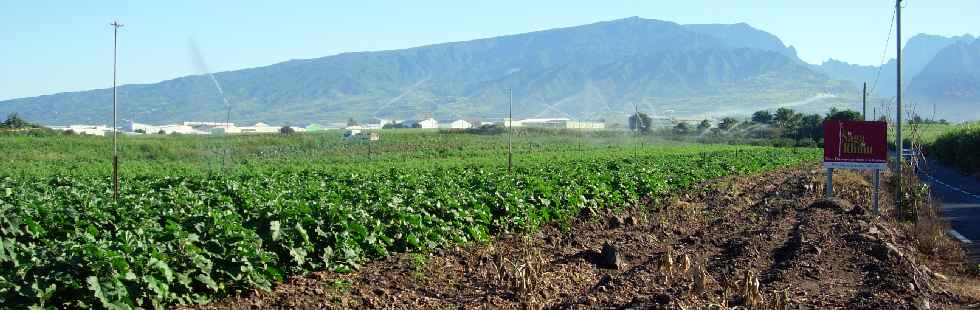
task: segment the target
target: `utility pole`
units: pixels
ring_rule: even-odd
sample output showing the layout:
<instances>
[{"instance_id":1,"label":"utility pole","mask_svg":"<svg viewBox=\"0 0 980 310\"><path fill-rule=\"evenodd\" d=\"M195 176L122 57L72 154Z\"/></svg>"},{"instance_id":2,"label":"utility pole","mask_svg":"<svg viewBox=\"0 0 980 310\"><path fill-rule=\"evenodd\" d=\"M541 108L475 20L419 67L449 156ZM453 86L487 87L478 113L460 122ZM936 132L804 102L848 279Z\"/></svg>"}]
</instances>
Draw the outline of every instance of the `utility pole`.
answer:
<instances>
[{"instance_id":1,"label":"utility pole","mask_svg":"<svg viewBox=\"0 0 980 310\"><path fill-rule=\"evenodd\" d=\"M868 121L867 116L866 118L867 102L866 103L867 95L867 83L865 82L863 83L862 104L863 107L862 112L862 118L864 121Z\"/></svg>"},{"instance_id":2,"label":"utility pole","mask_svg":"<svg viewBox=\"0 0 980 310\"><path fill-rule=\"evenodd\" d=\"M513 104L513 93L512 88L509 88L509 111L507 124L508 128L508 173L512 173L512 157L513 153L512 144L513 120L512 108Z\"/></svg>"},{"instance_id":3,"label":"utility pole","mask_svg":"<svg viewBox=\"0 0 980 310\"><path fill-rule=\"evenodd\" d=\"M896 0L896 34L897 38L896 42L897 46L897 65L896 72L897 76L896 93L896 159L896 170L898 177L896 196L896 209L901 212L903 204L902 182L903 178L902 172L903 168L903 151L904 149L902 137L902 75L902 66L901 13L901 0Z\"/></svg>"},{"instance_id":4,"label":"utility pole","mask_svg":"<svg viewBox=\"0 0 980 310\"><path fill-rule=\"evenodd\" d=\"M113 197L114 201L118 198L119 190L118 167L117 129L116 125L117 109L117 93L116 89L117 83L117 45L118 29L124 25L115 21L110 24L114 29L113 63L113 104L112 127L112 133L113 153L112 151Z\"/></svg>"}]
</instances>

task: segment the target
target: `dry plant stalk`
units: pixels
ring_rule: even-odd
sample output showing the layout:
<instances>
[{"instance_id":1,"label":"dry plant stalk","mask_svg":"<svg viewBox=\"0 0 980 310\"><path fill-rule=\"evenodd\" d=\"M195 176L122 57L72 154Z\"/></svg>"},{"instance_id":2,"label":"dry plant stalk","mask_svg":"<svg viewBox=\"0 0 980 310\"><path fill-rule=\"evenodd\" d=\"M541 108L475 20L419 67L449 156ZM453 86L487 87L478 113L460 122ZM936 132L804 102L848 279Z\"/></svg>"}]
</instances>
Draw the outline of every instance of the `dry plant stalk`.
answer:
<instances>
[{"instance_id":1,"label":"dry plant stalk","mask_svg":"<svg viewBox=\"0 0 980 310\"><path fill-rule=\"evenodd\" d=\"M661 270L664 275L664 281L665 285L670 285L671 281L673 270L674 265L672 248L668 247L666 252L663 257L661 261Z\"/></svg>"},{"instance_id":2,"label":"dry plant stalk","mask_svg":"<svg viewBox=\"0 0 980 310\"><path fill-rule=\"evenodd\" d=\"M788 291L785 289L779 292L774 292L773 298L774 302L773 309L776 310L789 310L789 306L790 302L789 300Z\"/></svg>"},{"instance_id":3,"label":"dry plant stalk","mask_svg":"<svg viewBox=\"0 0 980 310\"><path fill-rule=\"evenodd\" d=\"M742 292L745 302L745 306L749 309L758 309L763 303L763 299L760 290L760 284L757 278L753 275L751 271L747 270L745 273L742 288Z\"/></svg>"},{"instance_id":4,"label":"dry plant stalk","mask_svg":"<svg viewBox=\"0 0 980 310\"><path fill-rule=\"evenodd\" d=\"M525 308L532 309L542 308L543 306L536 293L542 282L542 272L541 268L546 263L540 251L534 247L529 238L525 236L519 259L511 262L511 271L508 281L503 283L510 283L512 289Z\"/></svg>"},{"instance_id":5,"label":"dry plant stalk","mask_svg":"<svg viewBox=\"0 0 980 310\"><path fill-rule=\"evenodd\" d=\"M694 293L699 295L702 294L706 291L708 283L710 276L706 271L704 265L695 266L695 270L692 274L693 290Z\"/></svg>"},{"instance_id":6,"label":"dry plant stalk","mask_svg":"<svg viewBox=\"0 0 980 310\"><path fill-rule=\"evenodd\" d=\"M682 261L682 272L687 274L690 270L691 264L691 260L689 255L684 253Z\"/></svg>"}]
</instances>

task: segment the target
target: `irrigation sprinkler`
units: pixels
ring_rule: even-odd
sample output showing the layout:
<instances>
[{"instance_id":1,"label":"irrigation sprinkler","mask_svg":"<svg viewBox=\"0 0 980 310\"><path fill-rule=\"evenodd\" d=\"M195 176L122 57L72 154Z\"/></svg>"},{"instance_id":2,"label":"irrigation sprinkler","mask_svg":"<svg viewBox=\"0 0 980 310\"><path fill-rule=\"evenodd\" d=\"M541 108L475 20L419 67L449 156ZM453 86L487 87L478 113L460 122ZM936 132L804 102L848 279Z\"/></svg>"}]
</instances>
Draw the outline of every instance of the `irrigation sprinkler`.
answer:
<instances>
[{"instance_id":1,"label":"irrigation sprinkler","mask_svg":"<svg viewBox=\"0 0 980 310\"><path fill-rule=\"evenodd\" d=\"M508 129L508 173L512 173L512 165L513 149L512 145L513 127L513 116L512 112L513 102L513 93L512 88L509 88L509 109L507 125Z\"/></svg>"},{"instance_id":2,"label":"irrigation sprinkler","mask_svg":"<svg viewBox=\"0 0 980 310\"><path fill-rule=\"evenodd\" d=\"M114 201L118 199L119 190L118 167L117 126L116 128L117 106L117 46L118 28L125 26L114 20L110 25L114 29L113 52L113 103L112 126L112 141L113 145L112 156L113 197Z\"/></svg>"},{"instance_id":3,"label":"irrigation sprinkler","mask_svg":"<svg viewBox=\"0 0 980 310\"><path fill-rule=\"evenodd\" d=\"M195 64L212 82L226 107L226 117L223 125L224 129L224 136L229 137L231 127L230 118L232 110L232 106L226 96L221 85L215 76L209 69L205 60L195 39L192 36L189 41L189 45ZM222 147L221 169L227 169L230 154L228 148L227 143L221 143Z\"/></svg>"}]
</instances>

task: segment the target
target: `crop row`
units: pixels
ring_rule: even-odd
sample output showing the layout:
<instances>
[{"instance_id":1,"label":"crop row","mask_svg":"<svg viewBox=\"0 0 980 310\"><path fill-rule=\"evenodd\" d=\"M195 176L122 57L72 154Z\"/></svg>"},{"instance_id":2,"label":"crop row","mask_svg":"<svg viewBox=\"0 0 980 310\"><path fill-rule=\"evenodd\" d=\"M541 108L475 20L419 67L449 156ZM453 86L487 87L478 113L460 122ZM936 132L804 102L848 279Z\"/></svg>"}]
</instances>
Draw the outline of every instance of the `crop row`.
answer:
<instances>
[{"instance_id":1,"label":"crop row","mask_svg":"<svg viewBox=\"0 0 980 310\"><path fill-rule=\"evenodd\" d=\"M243 172L229 175L196 176L138 177L126 178L119 202L110 201L111 182L103 176L10 176L0 179L0 303L6 307L53 306L61 308L94 307L98 308L163 307L168 305L205 302L215 297L269 287L287 277L317 270L349 271L365 261L404 251L425 251L453 244L488 241L496 233L530 231L546 223L566 221L587 208L608 208L636 202L644 195L659 195L708 179L736 173L758 171L816 159L814 150L750 148L734 151L656 153L610 152L598 158L583 156L524 162L511 173L498 165L472 163L447 167L390 168L381 165L349 168Z\"/></svg>"}]
</instances>

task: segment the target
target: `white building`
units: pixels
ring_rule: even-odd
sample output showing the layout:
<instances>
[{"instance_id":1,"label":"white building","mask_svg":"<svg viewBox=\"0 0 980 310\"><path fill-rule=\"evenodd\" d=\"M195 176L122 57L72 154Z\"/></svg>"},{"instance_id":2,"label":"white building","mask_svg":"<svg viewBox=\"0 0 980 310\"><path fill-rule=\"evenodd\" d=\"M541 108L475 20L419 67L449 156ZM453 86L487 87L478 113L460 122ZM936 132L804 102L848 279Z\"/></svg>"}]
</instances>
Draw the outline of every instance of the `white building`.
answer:
<instances>
[{"instance_id":1,"label":"white building","mask_svg":"<svg viewBox=\"0 0 980 310\"><path fill-rule=\"evenodd\" d=\"M605 122L599 122L577 121L568 121L564 123L566 129L605 129Z\"/></svg>"},{"instance_id":2,"label":"white building","mask_svg":"<svg viewBox=\"0 0 980 310\"><path fill-rule=\"evenodd\" d=\"M259 122L252 126L232 128L229 129L228 133L240 133L244 134L249 133L278 133L281 127L271 126L265 123Z\"/></svg>"},{"instance_id":3,"label":"white building","mask_svg":"<svg viewBox=\"0 0 980 310\"><path fill-rule=\"evenodd\" d=\"M513 122L513 127L545 128L556 129L602 129L606 128L605 122L581 121L577 121L566 118L538 118L534 119L526 119ZM506 123L506 119L503 121Z\"/></svg>"},{"instance_id":4,"label":"white building","mask_svg":"<svg viewBox=\"0 0 980 310\"><path fill-rule=\"evenodd\" d=\"M521 121L523 127L538 128L565 128L565 123L571 120L567 118L534 118L532 119L525 119Z\"/></svg>"},{"instance_id":5,"label":"white building","mask_svg":"<svg viewBox=\"0 0 980 310\"><path fill-rule=\"evenodd\" d=\"M77 134L104 136L108 133L112 132L112 129L104 125L71 125L67 126L50 126L51 129L61 131L66 131L70 130Z\"/></svg>"},{"instance_id":6,"label":"white building","mask_svg":"<svg viewBox=\"0 0 980 310\"><path fill-rule=\"evenodd\" d=\"M461 119L451 122L449 128L452 129L469 129L473 127L472 123L469 122Z\"/></svg>"},{"instance_id":7,"label":"white building","mask_svg":"<svg viewBox=\"0 0 980 310\"><path fill-rule=\"evenodd\" d=\"M509 118L504 118L503 120L495 124L505 127L505 128L510 127L523 127L523 125L522 121L518 120L513 120Z\"/></svg>"},{"instance_id":8,"label":"white building","mask_svg":"<svg viewBox=\"0 0 980 310\"><path fill-rule=\"evenodd\" d=\"M414 128L431 129L435 129L439 128L439 122L432 118L429 118L424 120L418 121L412 124L413 129Z\"/></svg>"},{"instance_id":9,"label":"white building","mask_svg":"<svg viewBox=\"0 0 980 310\"><path fill-rule=\"evenodd\" d=\"M148 134L155 134L159 133L170 134L207 134L210 132L206 131L198 130L191 126L181 124L155 125L143 124L130 121L125 131L136 132L140 132Z\"/></svg>"},{"instance_id":10,"label":"white building","mask_svg":"<svg viewBox=\"0 0 980 310\"><path fill-rule=\"evenodd\" d=\"M181 124L194 127L234 127L234 123L216 122L184 122Z\"/></svg>"}]
</instances>

